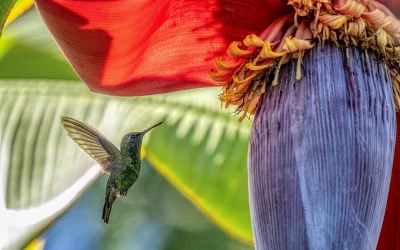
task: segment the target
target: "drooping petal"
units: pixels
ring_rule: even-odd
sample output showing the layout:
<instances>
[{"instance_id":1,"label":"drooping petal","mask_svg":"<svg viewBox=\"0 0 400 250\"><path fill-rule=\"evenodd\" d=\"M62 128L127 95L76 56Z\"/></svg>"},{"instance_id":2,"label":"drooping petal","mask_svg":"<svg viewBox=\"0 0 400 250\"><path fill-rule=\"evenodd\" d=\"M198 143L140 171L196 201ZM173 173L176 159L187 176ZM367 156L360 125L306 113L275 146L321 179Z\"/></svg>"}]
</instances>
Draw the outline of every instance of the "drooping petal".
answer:
<instances>
[{"instance_id":1,"label":"drooping petal","mask_svg":"<svg viewBox=\"0 0 400 250\"><path fill-rule=\"evenodd\" d=\"M35 0L36 5L45 23L64 54L74 69L92 91L108 94L129 96L153 94L185 89L215 85L207 73L213 66L213 58L224 55L229 43L252 33L259 33L277 18L291 11L285 0L241 0L225 1L209 0L205 1L185 0L142 1L130 0L119 1L49 0Z\"/></svg>"}]
</instances>

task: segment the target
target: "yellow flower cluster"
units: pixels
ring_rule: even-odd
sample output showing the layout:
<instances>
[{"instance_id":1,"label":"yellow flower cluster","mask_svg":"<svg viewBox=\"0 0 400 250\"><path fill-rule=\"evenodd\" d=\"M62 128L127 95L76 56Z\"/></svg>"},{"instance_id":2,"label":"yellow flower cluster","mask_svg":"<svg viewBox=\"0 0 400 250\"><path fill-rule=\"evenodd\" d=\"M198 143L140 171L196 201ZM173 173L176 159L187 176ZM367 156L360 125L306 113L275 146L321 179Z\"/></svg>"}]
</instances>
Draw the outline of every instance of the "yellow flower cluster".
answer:
<instances>
[{"instance_id":1,"label":"yellow flower cluster","mask_svg":"<svg viewBox=\"0 0 400 250\"><path fill-rule=\"evenodd\" d=\"M391 74L393 85L393 95L398 110L400 106L400 63L400 22L385 6L374 0L337 0L334 6L330 0L289 0L288 4L293 6L295 12L279 19L273 23L260 35L249 35L241 42L232 42L227 50L228 58L217 58L215 62L217 69L209 71L210 77L224 87L220 99L226 106L233 105L238 106L237 113L242 113L239 122L243 120L247 114L254 114L260 97L266 90L266 84L277 85L281 66L292 60L297 60L296 79L301 80L301 73L302 59L306 51L314 47L316 43L323 47L326 42L332 42L346 50L347 65L349 66L349 46L355 46L363 48L367 71L369 66L369 60L367 50L371 50L379 54L386 68Z\"/></svg>"}]
</instances>

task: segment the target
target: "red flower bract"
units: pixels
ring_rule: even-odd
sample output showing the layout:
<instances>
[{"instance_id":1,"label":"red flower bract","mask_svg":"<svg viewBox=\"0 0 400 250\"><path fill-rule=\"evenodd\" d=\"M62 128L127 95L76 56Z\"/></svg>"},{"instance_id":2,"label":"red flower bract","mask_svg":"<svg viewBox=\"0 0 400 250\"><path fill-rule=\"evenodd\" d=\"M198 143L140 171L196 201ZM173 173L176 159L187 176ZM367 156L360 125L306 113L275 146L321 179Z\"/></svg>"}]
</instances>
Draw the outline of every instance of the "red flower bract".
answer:
<instances>
[{"instance_id":1,"label":"red flower bract","mask_svg":"<svg viewBox=\"0 0 400 250\"><path fill-rule=\"evenodd\" d=\"M396 144L392 174L385 216L379 240L377 250L386 250L391 249L396 250L400 249L400 143L399 139L400 129L399 123L400 119L400 114L397 112L397 129Z\"/></svg>"},{"instance_id":2,"label":"red flower bract","mask_svg":"<svg viewBox=\"0 0 400 250\"><path fill-rule=\"evenodd\" d=\"M223 55L229 43L251 33L259 33L277 18L291 11L285 0L236 1L170 1L139 1L135 0L115 1L36 0L36 6L42 18L62 51L76 72L92 91L113 95L132 96L154 94L199 87L214 86L215 84L206 73L212 68L215 57Z\"/></svg>"}]
</instances>

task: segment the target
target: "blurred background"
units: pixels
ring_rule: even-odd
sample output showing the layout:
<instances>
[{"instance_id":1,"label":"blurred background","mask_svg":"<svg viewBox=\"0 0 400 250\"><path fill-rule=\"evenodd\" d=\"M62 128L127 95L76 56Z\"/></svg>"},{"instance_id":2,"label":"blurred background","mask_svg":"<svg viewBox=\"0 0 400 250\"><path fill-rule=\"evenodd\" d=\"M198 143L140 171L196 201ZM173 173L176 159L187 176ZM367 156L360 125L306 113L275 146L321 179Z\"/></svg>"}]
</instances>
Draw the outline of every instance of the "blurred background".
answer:
<instances>
[{"instance_id":1,"label":"blurred background","mask_svg":"<svg viewBox=\"0 0 400 250\"><path fill-rule=\"evenodd\" d=\"M154 250L158 249L169 250L188 249L193 250L216 249L228 249L247 250L254 249L228 236L212 223L192 204L180 194L162 177L155 172L148 162L144 160L140 177L128 193L126 198L117 199L108 226L104 225L101 219L101 211L104 199L104 189L106 182L106 176L99 179L79 200L74 206L43 234L46 241L45 249L121 249Z\"/></svg>"},{"instance_id":2,"label":"blurred background","mask_svg":"<svg viewBox=\"0 0 400 250\"><path fill-rule=\"evenodd\" d=\"M1 191L0 216L4 216L0 223L2 240L10 242L17 249L36 237L45 241L44 249L133 249L138 250L223 249L248 250L253 249L248 200L246 164L248 135L250 130L250 122L239 124L229 110L220 110L218 99L219 89L195 90L148 97L130 98L110 97L91 93L79 79L62 55L41 20L34 6L4 28L0 43L0 157ZM66 135L59 122L60 115L68 115L95 126L117 145L124 134L133 131L139 131L157 121L164 120L165 124L146 138L144 142L145 157L139 179L129 191L127 197L118 199L113 208L109 225L102 224L101 216L107 176L98 177L98 173L81 181L82 176L91 171L99 171L99 167ZM56 209L47 204L59 198ZM78 182L83 184L76 189L71 188ZM71 189L72 195L68 196L66 191ZM11 232L10 228L19 230Z\"/></svg>"}]
</instances>

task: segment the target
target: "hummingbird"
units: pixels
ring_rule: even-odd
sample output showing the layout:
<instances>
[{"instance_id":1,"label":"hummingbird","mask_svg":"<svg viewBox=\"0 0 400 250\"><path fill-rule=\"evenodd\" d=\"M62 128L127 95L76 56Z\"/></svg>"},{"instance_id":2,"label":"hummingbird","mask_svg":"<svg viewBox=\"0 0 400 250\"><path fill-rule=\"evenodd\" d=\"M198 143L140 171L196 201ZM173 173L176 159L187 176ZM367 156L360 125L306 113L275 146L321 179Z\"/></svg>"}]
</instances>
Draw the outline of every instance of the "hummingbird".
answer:
<instances>
[{"instance_id":1,"label":"hummingbird","mask_svg":"<svg viewBox=\"0 0 400 250\"><path fill-rule=\"evenodd\" d=\"M163 122L158 123L148 128L141 132L134 132L126 134L121 140L120 150L96 129L89 125L69 117L61 117L61 121L69 136L87 153L100 165L103 171L109 175L106 186L105 198L102 215L102 219L105 224L108 224L110 215L114 201L120 196L126 196L129 188L134 184L138 177L141 167L141 146L143 137L147 132L163 123Z\"/></svg>"}]
</instances>

